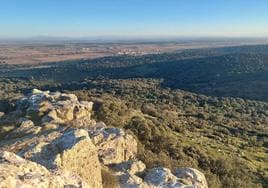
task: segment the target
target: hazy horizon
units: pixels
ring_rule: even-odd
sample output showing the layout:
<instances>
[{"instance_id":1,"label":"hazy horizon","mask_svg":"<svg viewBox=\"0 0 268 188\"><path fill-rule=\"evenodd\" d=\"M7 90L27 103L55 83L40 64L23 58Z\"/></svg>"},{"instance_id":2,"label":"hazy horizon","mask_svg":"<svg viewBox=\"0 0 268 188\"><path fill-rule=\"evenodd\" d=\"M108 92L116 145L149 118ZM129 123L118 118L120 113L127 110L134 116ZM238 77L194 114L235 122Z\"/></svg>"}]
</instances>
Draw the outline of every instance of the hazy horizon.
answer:
<instances>
[{"instance_id":1,"label":"hazy horizon","mask_svg":"<svg viewBox=\"0 0 268 188\"><path fill-rule=\"evenodd\" d=\"M1 3L1 9L0 26L1 24L0 38L30 38L39 36L52 37L91 38L105 38L109 37L120 38L157 38L180 37L194 37L194 38L207 37L268 37L268 22L267 24L268 13L266 9L268 6L268 2L264 0L255 1L247 0L239 0L227 2L223 0L214 1L210 0L205 0L201 2L196 0L183 1L169 0L164 1L160 0L150 0L146 1L138 0L116 0L111 2L106 0L95 1L91 1L80 0L68 2L61 0L56 1L48 0L42 0L38 1L30 0L21 1L17 0L12 0Z\"/></svg>"},{"instance_id":2,"label":"hazy horizon","mask_svg":"<svg viewBox=\"0 0 268 188\"><path fill-rule=\"evenodd\" d=\"M264 43L268 43L268 37L250 37L252 36L247 37L227 36L229 37L221 36L216 37L212 36L157 36L113 36L105 35L103 36L85 36L81 37L59 36L40 36L18 37L4 37L0 36L0 42L56 42L61 42L67 41L80 42L84 41L85 42L137 42L171 42L180 43L187 42L185 43L192 42L249 42Z\"/></svg>"}]
</instances>

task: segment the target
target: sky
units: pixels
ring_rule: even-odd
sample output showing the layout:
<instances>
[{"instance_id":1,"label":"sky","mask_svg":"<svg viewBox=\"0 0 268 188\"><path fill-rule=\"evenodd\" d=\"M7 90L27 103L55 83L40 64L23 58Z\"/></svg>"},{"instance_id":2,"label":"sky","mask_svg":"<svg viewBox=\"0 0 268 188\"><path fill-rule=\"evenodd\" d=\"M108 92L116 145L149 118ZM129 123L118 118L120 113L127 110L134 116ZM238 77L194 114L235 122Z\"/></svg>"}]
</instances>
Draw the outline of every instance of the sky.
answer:
<instances>
[{"instance_id":1,"label":"sky","mask_svg":"<svg viewBox=\"0 0 268 188\"><path fill-rule=\"evenodd\" d=\"M64 37L98 37L103 36L126 37L229 37L268 37L268 0L0 0L0 37L33 37L37 36Z\"/></svg>"}]
</instances>

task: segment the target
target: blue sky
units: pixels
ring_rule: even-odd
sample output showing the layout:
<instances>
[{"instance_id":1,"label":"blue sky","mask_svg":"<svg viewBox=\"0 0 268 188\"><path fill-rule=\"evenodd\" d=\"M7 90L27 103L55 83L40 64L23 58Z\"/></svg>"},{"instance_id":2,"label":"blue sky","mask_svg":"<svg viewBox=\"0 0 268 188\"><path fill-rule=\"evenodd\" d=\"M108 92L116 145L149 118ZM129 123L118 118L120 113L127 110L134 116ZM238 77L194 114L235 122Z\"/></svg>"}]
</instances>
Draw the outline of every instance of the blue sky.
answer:
<instances>
[{"instance_id":1,"label":"blue sky","mask_svg":"<svg viewBox=\"0 0 268 188\"><path fill-rule=\"evenodd\" d=\"M214 36L268 36L268 0L93 0L0 0L0 37L13 37L52 36L86 37L95 36L116 36L120 37L137 36Z\"/></svg>"}]
</instances>

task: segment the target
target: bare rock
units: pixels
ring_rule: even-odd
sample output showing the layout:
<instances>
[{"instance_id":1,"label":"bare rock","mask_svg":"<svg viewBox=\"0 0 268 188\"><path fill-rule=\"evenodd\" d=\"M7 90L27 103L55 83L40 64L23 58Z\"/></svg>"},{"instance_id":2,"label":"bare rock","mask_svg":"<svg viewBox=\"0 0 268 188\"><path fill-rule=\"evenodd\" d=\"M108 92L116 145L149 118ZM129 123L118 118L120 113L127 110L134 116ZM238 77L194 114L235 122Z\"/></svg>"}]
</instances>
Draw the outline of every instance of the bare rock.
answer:
<instances>
[{"instance_id":1,"label":"bare rock","mask_svg":"<svg viewBox=\"0 0 268 188\"><path fill-rule=\"evenodd\" d=\"M2 152L0 155L0 187L13 188L21 187L34 188L42 188L46 187L57 188L69 187L80 188L89 188L85 181L84 183L78 175L71 172L64 172L60 171L50 172L44 167L38 164L24 159L18 156L13 153L7 152Z\"/></svg>"},{"instance_id":2,"label":"bare rock","mask_svg":"<svg viewBox=\"0 0 268 188\"><path fill-rule=\"evenodd\" d=\"M116 128L112 128L98 127L100 128L93 129L89 131L90 136L93 142L96 146L98 148L98 152L100 160L104 165L120 163L127 161L136 157L137 151L137 143L133 136L130 135L125 133L122 129Z\"/></svg>"},{"instance_id":3,"label":"bare rock","mask_svg":"<svg viewBox=\"0 0 268 188\"><path fill-rule=\"evenodd\" d=\"M24 150L19 154L26 158L41 164L49 169L60 169L63 171L71 171L77 174L92 187L97 188L102 187L101 168L98 157L97 151L95 147L91 141L86 130L80 129L72 129L70 130L64 133L64 134L51 142L41 142Z\"/></svg>"},{"instance_id":4,"label":"bare rock","mask_svg":"<svg viewBox=\"0 0 268 188\"><path fill-rule=\"evenodd\" d=\"M47 91L42 91L37 89L33 89L32 92L32 94L46 94L44 93L48 94L51 92Z\"/></svg>"},{"instance_id":5,"label":"bare rock","mask_svg":"<svg viewBox=\"0 0 268 188\"><path fill-rule=\"evenodd\" d=\"M131 161L131 163L129 167L128 172L131 174L135 174L135 175L139 173L143 173L145 171L146 167L146 165L141 161Z\"/></svg>"},{"instance_id":6,"label":"bare rock","mask_svg":"<svg viewBox=\"0 0 268 188\"><path fill-rule=\"evenodd\" d=\"M144 179L144 183L146 183L148 187L153 188L181 188L186 186L180 182L180 179L173 174L171 172L169 169L160 167L158 167L150 170L149 171L146 175Z\"/></svg>"},{"instance_id":7,"label":"bare rock","mask_svg":"<svg viewBox=\"0 0 268 188\"><path fill-rule=\"evenodd\" d=\"M55 130L59 129L59 125L57 124L49 123L45 123L44 125L43 123L42 130L43 131L48 131Z\"/></svg>"},{"instance_id":8,"label":"bare rock","mask_svg":"<svg viewBox=\"0 0 268 188\"><path fill-rule=\"evenodd\" d=\"M134 160L130 160L119 164L110 165L110 169L111 167L113 171L115 176L117 176L121 187L135 188L144 187L146 187L145 186L141 177L140 177L137 175L143 173L146 168L145 164L140 161Z\"/></svg>"},{"instance_id":9,"label":"bare rock","mask_svg":"<svg viewBox=\"0 0 268 188\"><path fill-rule=\"evenodd\" d=\"M118 171L127 172L127 173L135 175L139 173L143 173L145 171L146 167L146 166L142 161L136 160L130 160L119 164L110 165L110 166L114 171Z\"/></svg>"},{"instance_id":10,"label":"bare rock","mask_svg":"<svg viewBox=\"0 0 268 188\"><path fill-rule=\"evenodd\" d=\"M55 112L58 118L59 118L64 121L70 121L74 119L74 115L73 111L74 113L75 104L72 103L72 101L58 101L55 105Z\"/></svg>"},{"instance_id":11,"label":"bare rock","mask_svg":"<svg viewBox=\"0 0 268 188\"><path fill-rule=\"evenodd\" d=\"M66 94L58 92L52 93L48 91L44 92L36 89L35 88L30 96L23 98L17 102L17 112L25 113L27 118L38 124L52 123L57 124L69 124L75 121L73 124L78 125L79 123L79 127L84 127L88 125L92 125L91 118L91 114L93 103L91 102L82 101L80 102L76 96L72 94Z\"/></svg>"},{"instance_id":12,"label":"bare rock","mask_svg":"<svg viewBox=\"0 0 268 188\"><path fill-rule=\"evenodd\" d=\"M92 119L86 118L79 118L81 119L76 119L70 122L68 125L75 128L81 128L94 127L96 125L96 121Z\"/></svg>"},{"instance_id":13,"label":"bare rock","mask_svg":"<svg viewBox=\"0 0 268 188\"><path fill-rule=\"evenodd\" d=\"M76 105L74 109L74 118L76 119L80 119L84 117L87 117L87 115L90 119L90 113L93 107L93 102L82 101L81 100L80 105Z\"/></svg>"},{"instance_id":14,"label":"bare rock","mask_svg":"<svg viewBox=\"0 0 268 188\"><path fill-rule=\"evenodd\" d=\"M181 178L190 181L192 186L195 188L208 188L207 182L205 177L204 174L197 170L192 168L180 168L176 169L174 174L179 178Z\"/></svg>"},{"instance_id":15,"label":"bare rock","mask_svg":"<svg viewBox=\"0 0 268 188\"><path fill-rule=\"evenodd\" d=\"M51 109L46 115L42 117L41 121L43 125L48 123L59 124L64 124L65 120L64 120L59 117L58 118L58 114L56 110L55 109Z\"/></svg>"},{"instance_id":16,"label":"bare rock","mask_svg":"<svg viewBox=\"0 0 268 188\"><path fill-rule=\"evenodd\" d=\"M40 132L41 128L40 126L35 126L33 122L30 120L24 119L26 120L22 120L21 123L18 128L14 130L6 136L8 137L6 138L16 138L23 137L23 136L31 134L32 135L38 134Z\"/></svg>"},{"instance_id":17,"label":"bare rock","mask_svg":"<svg viewBox=\"0 0 268 188\"><path fill-rule=\"evenodd\" d=\"M138 177L138 176L123 172L120 171L115 173L115 175L118 177L119 181L120 187L125 188L145 188L146 186L146 184L144 184L142 178Z\"/></svg>"}]
</instances>

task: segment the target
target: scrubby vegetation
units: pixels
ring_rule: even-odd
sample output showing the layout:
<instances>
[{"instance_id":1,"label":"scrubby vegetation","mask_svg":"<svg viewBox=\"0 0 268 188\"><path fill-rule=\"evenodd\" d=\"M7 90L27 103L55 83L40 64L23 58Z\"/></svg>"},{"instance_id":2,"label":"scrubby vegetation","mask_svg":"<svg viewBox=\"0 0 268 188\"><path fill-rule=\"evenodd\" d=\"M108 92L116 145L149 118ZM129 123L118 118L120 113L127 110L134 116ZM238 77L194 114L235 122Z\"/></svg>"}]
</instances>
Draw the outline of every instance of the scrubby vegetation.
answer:
<instances>
[{"instance_id":1,"label":"scrubby vegetation","mask_svg":"<svg viewBox=\"0 0 268 188\"><path fill-rule=\"evenodd\" d=\"M115 80L100 81L101 83L94 81L90 82L95 84L95 89L75 91L73 92L83 99L95 100L95 118L104 121L108 124L115 126L123 127L135 134L140 142L139 153L142 160L150 167L160 164L170 168L186 166L190 166L201 169L206 173L211 187L234 187L234 185L241 187L254 187L251 182L265 182L267 168L266 161L266 153L265 144L267 144L267 129L268 119L265 111L268 107L267 103L230 98L220 98L208 97L178 90L159 89L160 82L156 80L139 80Z\"/></svg>"},{"instance_id":2,"label":"scrubby vegetation","mask_svg":"<svg viewBox=\"0 0 268 188\"><path fill-rule=\"evenodd\" d=\"M172 54L150 55L139 57L131 57L127 56L103 58L97 60L76 62L68 62L44 68L31 67L26 69L22 67L16 68L5 65L0 83L0 111L9 112L13 107L12 100L26 93L33 88L65 91L77 94L81 100L94 100L94 118L109 125L123 128L135 135L139 142L139 157L149 167L161 165L171 168L188 166L202 170L206 175L210 187L268 187L268 167L267 163L268 131L268 93L268 67L267 46L256 46L254 47L237 47L209 50L190 50ZM107 176L109 181L114 179Z\"/></svg>"}]
</instances>

